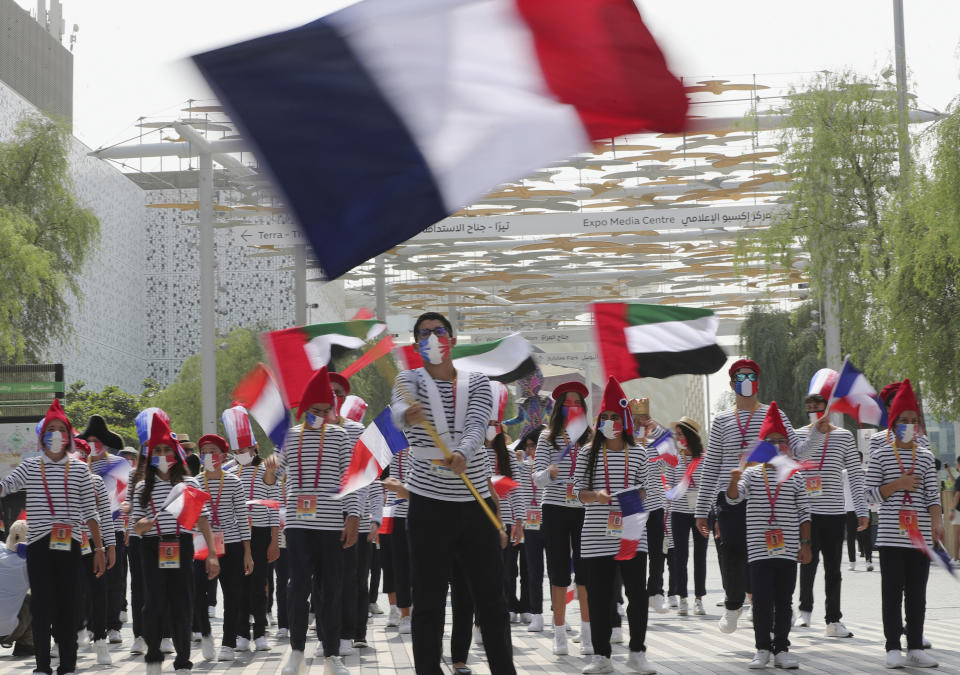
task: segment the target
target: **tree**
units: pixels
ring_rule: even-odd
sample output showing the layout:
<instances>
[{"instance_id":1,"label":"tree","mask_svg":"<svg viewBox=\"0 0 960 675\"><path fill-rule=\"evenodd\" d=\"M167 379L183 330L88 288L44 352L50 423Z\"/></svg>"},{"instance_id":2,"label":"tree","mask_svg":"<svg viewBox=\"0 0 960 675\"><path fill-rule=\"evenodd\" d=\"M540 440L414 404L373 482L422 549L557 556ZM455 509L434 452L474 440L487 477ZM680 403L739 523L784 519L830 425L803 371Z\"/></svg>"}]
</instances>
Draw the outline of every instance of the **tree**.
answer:
<instances>
[{"instance_id":1,"label":"tree","mask_svg":"<svg viewBox=\"0 0 960 675\"><path fill-rule=\"evenodd\" d=\"M69 133L65 127L39 115L28 115L17 123L12 140L0 144L0 359L9 362L37 362L54 337L62 337L70 331L70 308L65 297L67 290L79 298L78 279L89 252L99 238L99 222L91 210L81 207L73 195L68 170Z\"/></svg>"},{"instance_id":2,"label":"tree","mask_svg":"<svg viewBox=\"0 0 960 675\"><path fill-rule=\"evenodd\" d=\"M65 412L78 431L82 431L90 417L95 414L102 416L112 431L121 435L127 445L138 447L139 443L135 425L136 416L144 406L142 397L124 392L115 386L107 386L100 392L85 390L85 382L79 381L71 384L65 396ZM150 382L145 382L145 387Z\"/></svg>"}]
</instances>

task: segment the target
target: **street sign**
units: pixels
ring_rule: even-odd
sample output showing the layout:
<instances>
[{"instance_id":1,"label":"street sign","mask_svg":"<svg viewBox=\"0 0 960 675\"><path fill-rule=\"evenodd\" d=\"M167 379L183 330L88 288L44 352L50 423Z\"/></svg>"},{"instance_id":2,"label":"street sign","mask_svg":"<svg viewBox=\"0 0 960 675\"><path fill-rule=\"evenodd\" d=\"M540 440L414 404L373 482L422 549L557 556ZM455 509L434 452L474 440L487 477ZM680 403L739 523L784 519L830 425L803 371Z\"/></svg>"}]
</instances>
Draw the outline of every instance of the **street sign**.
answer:
<instances>
[{"instance_id":1,"label":"street sign","mask_svg":"<svg viewBox=\"0 0 960 675\"><path fill-rule=\"evenodd\" d=\"M554 331L521 331L521 335L530 342L534 344L571 344L589 342L593 342L593 332L591 328L577 328L567 329L559 328ZM507 336L502 332L468 332L472 343L477 344L493 342Z\"/></svg>"},{"instance_id":2,"label":"street sign","mask_svg":"<svg viewBox=\"0 0 960 675\"><path fill-rule=\"evenodd\" d=\"M251 247L270 246L281 248L292 247L309 243L307 238L296 225L289 223L277 224L238 226L231 229L232 244L239 246Z\"/></svg>"},{"instance_id":3,"label":"street sign","mask_svg":"<svg viewBox=\"0 0 960 675\"><path fill-rule=\"evenodd\" d=\"M542 352L533 355L534 360L541 364L547 364L572 368L581 368L586 364L596 364L598 360L597 354L593 352Z\"/></svg>"}]
</instances>

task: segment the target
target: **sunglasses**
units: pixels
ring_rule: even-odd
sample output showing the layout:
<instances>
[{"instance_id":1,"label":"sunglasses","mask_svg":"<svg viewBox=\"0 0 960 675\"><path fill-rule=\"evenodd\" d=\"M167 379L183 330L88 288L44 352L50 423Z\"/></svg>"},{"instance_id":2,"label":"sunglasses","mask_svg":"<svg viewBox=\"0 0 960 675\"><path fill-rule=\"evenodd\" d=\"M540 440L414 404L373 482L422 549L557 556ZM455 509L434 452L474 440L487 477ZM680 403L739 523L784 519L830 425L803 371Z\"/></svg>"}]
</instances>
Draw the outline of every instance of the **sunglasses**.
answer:
<instances>
[{"instance_id":1,"label":"sunglasses","mask_svg":"<svg viewBox=\"0 0 960 675\"><path fill-rule=\"evenodd\" d=\"M732 381L737 382L741 382L749 380L754 382L758 380L758 375L755 373L736 373L733 377Z\"/></svg>"},{"instance_id":2,"label":"sunglasses","mask_svg":"<svg viewBox=\"0 0 960 675\"><path fill-rule=\"evenodd\" d=\"M439 326L433 329L420 328L417 335L421 338L425 338L430 337L431 333L439 337L447 336L447 329L443 326Z\"/></svg>"}]
</instances>

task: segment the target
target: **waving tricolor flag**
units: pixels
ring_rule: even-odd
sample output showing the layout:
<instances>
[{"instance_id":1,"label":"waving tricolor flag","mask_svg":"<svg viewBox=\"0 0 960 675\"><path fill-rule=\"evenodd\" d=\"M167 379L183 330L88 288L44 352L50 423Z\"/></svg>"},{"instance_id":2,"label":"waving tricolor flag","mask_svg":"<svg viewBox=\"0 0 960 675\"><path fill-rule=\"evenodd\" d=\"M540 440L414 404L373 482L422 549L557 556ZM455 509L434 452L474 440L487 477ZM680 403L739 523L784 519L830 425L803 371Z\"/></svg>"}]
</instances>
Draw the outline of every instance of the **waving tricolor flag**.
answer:
<instances>
[{"instance_id":1,"label":"waving tricolor flag","mask_svg":"<svg viewBox=\"0 0 960 675\"><path fill-rule=\"evenodd\" d=\"M665 492L665 499L672 501L678 499L686 494L692 482L692 477L702 460L702 456L694 459L688 464L684 473L680 481L674 486Z\"/></svg>"},{"instance_id":2,"label":"waving tricolor flag","mask_svg":"<svg viewBox=\"0 0 960 675\"><path fill-rule=\"evenodd\" d=\"M491 477L491 480L493 487L497 494L501 499L505 498L514 490L518 487L518 483L513 479L509 477L497 474Z\"/></svg>"},{"instance_id":3,"label":"waving tricolor flag","mask_svg":"<svg viewBox=\"0 0 960 675\"><path fill-rule=\"evenodd\" d=\"M409 443L403 433L393 425L391 409L388 405L361 434L354 447L350 464L341 481L341 488L337 496L342 497L362 488L376 480L390 463L393 455L409 447Z\"/></svg>"},{"instance_id":4,"label":"waving tricolor flag","mask_svg":"<svg viewBox=\"0 0 960 675\"><path fill-rule=\"evenodd\" d=\"M786 480L799 471L818 467L818 461L809 460L802 462L798 462L792 458L780 452L777 446L767 441L761 441L752 448L746 459L746 463L767 463L776 468L776 479L778 483Z\"/></svg>"},{"instance_id":5,"label":"waving tricolor flag","mask_svg":"<svg viewBox=\"0 0 960 675\"><path fill-rule=\"evenodd\" d=\"M533 358L533 345L519 334L515 333L499 340L487 343L454 345L451 350L451 358L456 369L463 371L478 372L486 375L489 379L501 382L512 382L532 374L536 369L536 364ZM424 363L415 346L406 345L394 350L402 369L412 369L421 367Z\"/></svg>"},{"instance_id":6,"label":"waving tricolor flag","mask_svg":"<svg viewBox=\"0 0 960 675\"><path fill-rule=\"evenodd\" d=\"M863 374L850 362L848 354L844 361L828 402L828 409L834 411L848 414L862 423L878 426L882 428L887 426L887 415L886 408L874 389Z\"/></svg>"},{"instance_id":7,"label":"waving tricolor flag","mask_svg":"<svg viewBox=\"0 0 960 675\"><path fill-rule=\"evenodd\" d=\"M246 375L233 391L233 397L248 410L277 448L283 447L289 426L289 416L279 389L267 367L262 363L258 363L252 371ZM240 425L249 430L249 424L243 425L242 420ZM237 445L236 447L250 447Z\"/></svg>"},{"instance_id":8,"label":"waving tricolor flag","mask_svg":"<svg viewBox=\"0 0 960 675\"><path fill-rule=\"evenodd\" d=\"M564 429L568 443L557 459L556 463L562 462L568 454L572 451L576 444L588 427L588 421L586 416L586 412L582 407L576 406L564 406L561 408L564 419Z\"/></svg>"},{"instance_id":9,"label":"waving tricolor flag","mask_svg":"<svg viewBox=\"0 0 960 675\"><path fill-rule=\"evenodd\" d=\"M929 557L932 562L942 568L947 570L954 579L958 578L956 572L953 568L949 555L941 549L930 547L925 538L918 525L914 525L908 532L911 543L916 549L922 552Z\"/></svg>"},{"instance_id":10,"label":"waving tricolor flag","mask_svg":"<svg viewBox=\"0 0 960 675\"><path fill-rule=\"evenodd\" d=\"M679 460L676 445L674 441L673 432L666 430L649 446L657 452L657 457L649 459L651 462L661 460L673 467L677 466Z\"/></svg>"},{"instance_id":11,"label":"waving tricolor flag","mask_svg":"<svg viewBox=\"0 0 960 675\"><path fill-rule=\"evenodd\" d=\"M622 531L619 551L615 556L615 560L630 560L635 556L637 548L645 530L645 524L648 516L637 488L632 488L616 493L616 500L622 515Z\"/></svg>"},{"instance_id":12,"label":"waving tricolor flag","mask_svg":"<svg viewBox=\"0 0 960 675\"><path fill-rule=\"evenodd\" d=\"M117 512L127 495L128 482L130 473L130 464L123 458L109 453L104 459L91 463L92 471L102 477L110 499L112 512Z\"/></svg>"},{"instance_id":13,"label":"waving tricolor flag","mask_svg":"<svg viewBox=\"0 0 960 675\"><path fill-rule=\"evenodd\" d=\"M334 279L480 198L497 185L521 177L554 161L591 149L590 141L641 131L679 132L683 130L688 104L681 82L668 71L664 56L630 0L365 0L298 28L197 55L193 59L277 183L310 240L327 278Z\"/></svg>"},{"instance_id":14,"label":"waving tricolor flag","mask_svg":"<svg viewBox=\"0 0 960 675\"><path fill-rule=\"evenodd\" d=\"M340 414L345 418L358 422L362 422L365 413L369 405L360 397L352 394L346 396L341 407Z\"/></svg>"},{"instance_id":15,"label":"waving tricolor flag","mask_svg":"<svg viewBox=\"0 0 960 675\"><path fill-rule=\"evenodd\" d=\"M182 481L173 486L161 509L166 511L175 517L182 528L192 530L202 512L205 503L210 500L210 495L201 489L188 484Z\"/></svg>"}]
</instances>

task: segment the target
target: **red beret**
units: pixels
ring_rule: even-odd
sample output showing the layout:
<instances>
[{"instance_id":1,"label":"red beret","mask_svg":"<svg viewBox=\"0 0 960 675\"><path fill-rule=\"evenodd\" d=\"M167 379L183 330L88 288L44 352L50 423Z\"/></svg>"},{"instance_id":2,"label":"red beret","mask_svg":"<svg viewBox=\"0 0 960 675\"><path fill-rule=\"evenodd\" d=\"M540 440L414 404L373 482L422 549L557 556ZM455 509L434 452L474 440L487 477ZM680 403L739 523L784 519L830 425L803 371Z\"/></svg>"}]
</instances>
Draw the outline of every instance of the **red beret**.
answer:
<instances>
[{"instance_id":1,"label":"red beret","mask_svg":"<svg viewBox=\"0 0 960 675\"><path fill-rule=\"evenodd\" d=\"M740 359L733 364L728 371L728 375L732 379L735 372L742 368L749 368L755 371L757 375L761 375L761 370L757 363L750 359Z\"/></svg>"},{"instance_id":2,"label":"red beret","mask_svg":"<svg viewBox=\"0 0 960 675\"><path fill-rule=\"evenodd\" d=\"M587 388L584 384L577 381L570 381L562 383L555 388L550 396L556 401L561 401L565 394L570 392L579 394L582 398L586 399L588 396L588 392Z\"/></svg>"},{"instance_id":3,"label":"red beret","mask_svg":"<svg viewBox=\"0 0 960 675\"><path fill-rule=\"evenodd\" d=\"M229 448L226 440L217 434L207 434L200 437L200 438L197 442L198 449L202 449L203 444L213 444L219 447L223 453L228 453Z\"/></svg>"}]
</instances>

